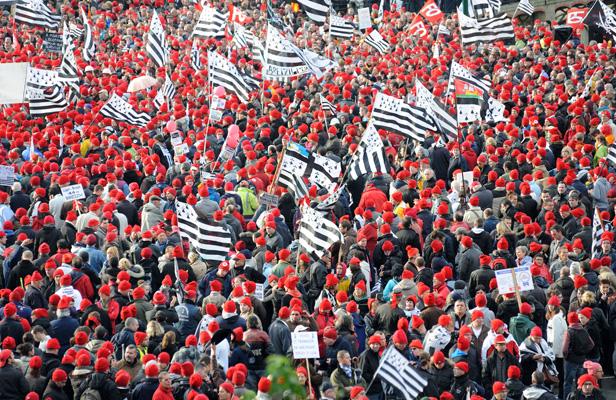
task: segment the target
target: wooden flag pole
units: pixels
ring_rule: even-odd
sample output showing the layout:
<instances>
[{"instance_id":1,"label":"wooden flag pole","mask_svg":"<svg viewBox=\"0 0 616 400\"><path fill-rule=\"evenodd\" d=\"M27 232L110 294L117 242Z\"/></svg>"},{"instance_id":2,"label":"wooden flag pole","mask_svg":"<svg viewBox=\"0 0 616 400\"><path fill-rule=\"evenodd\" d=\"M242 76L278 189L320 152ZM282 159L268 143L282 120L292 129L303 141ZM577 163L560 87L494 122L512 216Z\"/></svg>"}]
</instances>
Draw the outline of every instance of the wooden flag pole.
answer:
<instances>
[{"instance_id":1,"label":"wooden flag pole","mask_svg":"<svg viewBox=\"0 0 616 400\"><path fill-rule=\"evenodd\" d=\"M521 302L521 297L518 285L517 277L515 272L515 268L511 268L511 272L514 288L516 297L518 304L519 309L521 309L522 301Z\"/></svg>"}]
</instances>

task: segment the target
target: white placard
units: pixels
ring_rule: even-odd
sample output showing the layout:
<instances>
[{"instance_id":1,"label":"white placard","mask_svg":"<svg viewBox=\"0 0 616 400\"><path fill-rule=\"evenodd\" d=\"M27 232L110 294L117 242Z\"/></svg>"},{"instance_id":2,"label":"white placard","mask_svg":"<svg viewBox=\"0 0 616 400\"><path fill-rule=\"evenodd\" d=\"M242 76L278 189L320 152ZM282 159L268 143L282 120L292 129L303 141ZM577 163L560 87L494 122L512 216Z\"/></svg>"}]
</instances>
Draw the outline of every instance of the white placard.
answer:
<instances>
[{"instance_id":1,"label":"white placard","mask_svg":"<svg viewBox=\"0 0 616 400\"><path fill-rule=\"evenodd\" d=\"M179 146L182 142L183 140L181 135L179 131L176 130L170 134L171 142L172 146Z\"/></svg>"},{"instance_id":2,"label":"white placard","mask_svg":"<svg viewBox=\"0 0 616 400\"><path fill-rule=\"evenodd\" d=\"M465 183L465 185L469 188L472 183L474 178L473 177L473 171L469 171L465 172L459 173L455 176L456 181L462 183L462 179L464 179Z\"/></svg>"},{"instance_id":3,"label":"white placard","mask_svg":"<svg viewBox=\"0 0 616 400\"><path fill-rule=\"evenodd\" d=\"M174 154L177 156L189 153L190 150L189 149L188 145L185 143L181 143L180 145L174 146Z\"/></svg>"},{"instance_id":4,"label":"white placard","mask_svg":"<svg viewBox=\"0 0 616 400\"><path fill-rule=\"evenodd\" d=\"M362 30L372 27L372 22L370 14L370 9L367 7L363 8L361 8L357 10L358 15L359 29Z\"/></svg>"},{"instance_id":5,"label":"white placard","mask_svg":"<svg viewBox=\"0 0 616 400\"><path fill-rule=\"evenodd\" d=\"M226 103L225 99L217 97L218 96L214 96L212 97L211 108L218 109L224 109L226 104Z\"/></svg>"},{"instance_id":6,"label":"white placard","mask_svg":"<svg viewBox=\"0 0 616 400\"><path fill-rule=\"evenodd\" d=\"M512 269L508 268L507 269L497 270L495 272L499 294L515 293L515 287L513 281ZM515 272L519 291L522 292L532 290L534 287L529 265L523 267L515 268Z\"/></svg>"},{"instance_id":7,"label":"white placard","mask_svg":"<svg viewBox=\"0 0 616 400\"><path fill-rule=\"evenodd\" d=\"M220 121L222 118L223 112L220 110L212 108L211 110L210 108L210 119L216 122Z\"/></svg>"},{"instance_id":8,"label":"white placard","mask_svg":"<svg viewBox=\"0 0 616 400\"><path fill-rule=\"evenodd\" d=\"M8 104L23 103L25 99L27 71L29 64L28 62L24 62L20 63L6 63L0 64L0 104Z\"/></svg>"},{"instance_id":9,"label":"white placard","mask_svg":"<svg viewBox=\"0 0 616 400\"><path fill-rule=\"evenodd\" d=\"M61 188L62 194L65 199L65 201L70 201L82 199L86 198L83 188L80 184L76 184L74 185L67 186Z\"/></svg>"},{"instance_id":10,"label":"white placard","mask_svg":"<svg viewBox=\"0 0 616 400\"><path fill-rule=\"evenodd\" d=\"M254 295L257 299L262 301L264 297L264 284L260 283L256 283L255 286L255 290Z\"/></svg>"},{"instance_id":11,"label":"white placard","mask_svg":"<svg viewBox=\"0 0 616 400\"><path fill-rule=\"evenodd\" d=\"M320 358L318 341L317 332L292 332L292 343L293 355L294 359L303 359Z\"/></svg>"},{"instance_id":12,"label":"white placard","mask_svg":"<svg viewBox=\"0 0 616 400\"><path fill-rule=\"evenodd\" d=\"M14 168L13 166L3 165L4 166L0 166L0 185L3 186L10 186L14 183L15 179L15 175Z\"/></svg>"}]
</instances>

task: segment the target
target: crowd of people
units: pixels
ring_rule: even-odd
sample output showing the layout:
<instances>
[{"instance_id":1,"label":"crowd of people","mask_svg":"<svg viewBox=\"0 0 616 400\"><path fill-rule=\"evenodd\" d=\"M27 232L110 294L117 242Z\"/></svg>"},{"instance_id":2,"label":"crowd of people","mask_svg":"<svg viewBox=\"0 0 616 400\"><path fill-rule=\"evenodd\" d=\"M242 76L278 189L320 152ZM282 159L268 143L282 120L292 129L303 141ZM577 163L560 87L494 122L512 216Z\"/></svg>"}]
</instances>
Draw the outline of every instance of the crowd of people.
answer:
<instances>
[{"instance_id":1,"label":"crowd of people","mask_svg":"<svg viewBox=\"0 0 616 400\"><path fill-rule=\"evenodd\" d=\"M285 82L264 81L247 105L227 91L221 121L209 120L210 92L206 69L197 71L191 60L192 30L201 6L188 1L55 2L52 6L71 24L81 25L78 6L87 7L97 47L93 61L82 58L83 38L75 39L79 70L79 99L63 112L33 119L26 104L6 105L0 114L0 162L15 168L15 182L0 191L0 318L0 398L4 400L170 400L239 399L253 391L259 399L271 399L272 383L266 371L268 355L292 356L291 333L298 328L318 333L319 359L293 361L305 399L404 399L401 391L376 373L384 350L392 346L427 382L418 399L602 400L602 378L616 369L616 252L612 230L616 209L616 175L608 160L614 138L616 105L614 48L606 42L583 43L574 35L564 42L554 39L554 26L538 19L525 26L514 20L516 43L461 46L456 14L448 14L442 22L451 33L438 35L438 25L431 26L428 38L417 39L406 29L423 2L411 2L400 9L387 2L379 30L392 49L381 56L358 35L346 40L331 38L294 5L274 2L272 7L295 32L296 43L333 59L338 65L319 79L308 74ZM490 95L506 105L505 121L490 124L480 121L462 126L459 140L446 142L439 132L427 132L423 144L380 130L391 168L388 172L371 173L351 181L344 172L369 120L373 101L378 91L414 102L414 82L419 81L454 110L453 98L446 95L451 61L492 82ZM302 199L276 183L281 151L291 140L342 164L346 188L327 217L338 225L344 239L317 258L297 248L301 204L315 207L332 193L312 185ZM43 29L14 24L8 10L0 16L1 62L28 62L36 68L58 68L62 55L42 51ZM176 200L190 204L201 218L231 231L234 243L224 261L210 262L178 231ZM239 47L231 35L198 41L203 66L209 49L229 57L241 72L259 79L262 66L250 49ZM141 128L101 117L98 111L114 92L124 96L137 110L151 113L153 121ZM157 70L147 58L145 39L154 8L162 19L170 49L170 65ZM534 289L500 294L495 271L528 266ZM266 3L245 0L234 5L247 17L245 27L264 41L267 23ZM228 161L218 161L228 130L234 123L241 130L238 149ZM176 88L176 96L157 111L152 103L168 72ZM159 80L154 88L127 94L129 80L148 73ZM356 3L335 2L335 10L348 21L356 17ZM81 184L86 198L68 202L61 189ZM186 154L174 154L172 132L189 148ZM335 115L320 108L319 94L338 107ZM277 195L276 207L261 202L263 192ZM367 4L376 20L379 2ZM461 179L461 172L472 172L472 180ZM214 2L220 11L229 4Z\"/></svg>"}]
</instances>

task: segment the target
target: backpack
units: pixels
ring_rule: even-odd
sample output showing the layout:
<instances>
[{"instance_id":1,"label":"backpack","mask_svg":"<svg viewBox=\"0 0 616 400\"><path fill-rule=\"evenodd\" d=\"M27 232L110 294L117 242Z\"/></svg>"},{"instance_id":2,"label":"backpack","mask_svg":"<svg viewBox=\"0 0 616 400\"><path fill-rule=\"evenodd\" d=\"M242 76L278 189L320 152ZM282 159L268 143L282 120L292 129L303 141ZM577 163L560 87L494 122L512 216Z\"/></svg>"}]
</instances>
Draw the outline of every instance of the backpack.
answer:
<instances>
[{"instance_id":1,"label":"backpack","mask_svg":"<svg viewBox=\"0 0 616 400\"><path fill-rule=\"evenodd\" d=\"M102 400L101 394L98 390L88 387L82 394L80 397L80 400Z\"/></svg>"}]
</instances>

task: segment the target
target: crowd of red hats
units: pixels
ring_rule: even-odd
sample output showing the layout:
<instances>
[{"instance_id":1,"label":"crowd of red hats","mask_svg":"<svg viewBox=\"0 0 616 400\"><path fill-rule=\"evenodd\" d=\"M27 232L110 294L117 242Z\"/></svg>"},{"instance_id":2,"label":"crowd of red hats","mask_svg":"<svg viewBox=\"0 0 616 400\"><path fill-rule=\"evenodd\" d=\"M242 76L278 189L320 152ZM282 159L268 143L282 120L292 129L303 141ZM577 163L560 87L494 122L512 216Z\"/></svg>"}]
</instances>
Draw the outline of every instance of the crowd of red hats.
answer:
<instances>
[{"instance_id":1,"label":"crowd of red hats","mask_svg":"<svg viewBox=\"0 0 616 400\"><path fill-rule=\"evenodd\" d=\"M0 287L0 400L238 399L254 391L258 399L271 399L272 384L267 371L268 355L293 356L292 331L317 331L319 358L292 361L306 399L406 399L409 388L394 384L397 378L376 373L387 349L406 359L410 367L399 374L420 383L415 398L445 399L603 400L602 378L616 370L616 251L614 243L616 176L609 160L616 130L616 98L613 47L607 42L582 43L575 35L560 43L551 24L538 20L525 27L514 20L515 45L462 46L455 14L440 21L452 33L438 34L438 24L420 41L406 29L416 14L387 7L378 29L392 49L382 56L356 35L351 40L332 39L293 5L274 2L274 9L295 32L295 42L335 61L338 66L319 79L309 75L282 82L265 80L247 103L227 92L222 119L211 120L207 69L196 70L190 54L195 40L205 66L209 49L226 55L242 73L261 79L261 65L253 52L236 44L231 33L217 39L192 39L190 33L201 12L199 3L151 1L88 3L65 1L54 4L71 25L80 25L79 6L87 7L97 48L94 61L83 60L83 38L75 39L79 78L79 100L61 112L33 119L26 104L9 105L0 112L0 164L14 167L15 181L0 190ZM490 95L505 104L504 121L488 124L480 121L462 126L459 140L446 142L439 132L427 132L423 144L380 130L391 170L350 180L345 172L367 125L376 93L380 92L414 102L414 82L420 81L455 113L454 99L446 95L451 61L492 82ZM281 153L291 140L342 165L346 187L326 217L337 224L344 238L319 257L297 249L301 204L315 208L332 194L313 185L301 200L276 183ZM62 56L42 50L44 30L14 23L6 11L0 18L1 63L28 62L35 68L58 69ZM224 260L214 261L179 233L176 201L189 204L203 221L228 229L234 243ZM157 69L148 58L144 42L154 8L159 13L170 45L170 65ZM230 11L264 42L267 28L266 2L245 1L234 5L216 2L212 6ZM134 109L152 114L151 122L140 128L99 115L99 111L112 94L126 95ZM520 267L525 286L518 292L505 289L501 270ZM153 103L167 73L176 87L176 96L157 110ZM234 124L241 130L236 153L220 162L225 138ZM130 80L146 73L158 78L157 86L127 94ZM71 201L62 189L81 184L85 196ZM336 115L319 107L319 94L337 107ZM189 151L176 155L172 139L177 134ZM277 208L262 202L264 192L278 196ZM342 16L350 20L356 12L334 1ZM371 4L372 17L377 19L378 4Z\"/></svg>"}]
</instances>

